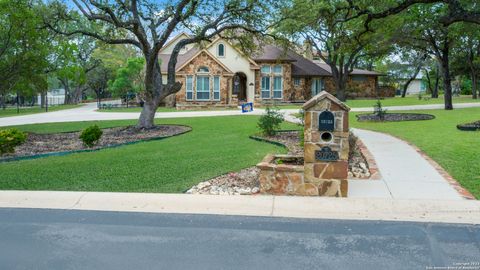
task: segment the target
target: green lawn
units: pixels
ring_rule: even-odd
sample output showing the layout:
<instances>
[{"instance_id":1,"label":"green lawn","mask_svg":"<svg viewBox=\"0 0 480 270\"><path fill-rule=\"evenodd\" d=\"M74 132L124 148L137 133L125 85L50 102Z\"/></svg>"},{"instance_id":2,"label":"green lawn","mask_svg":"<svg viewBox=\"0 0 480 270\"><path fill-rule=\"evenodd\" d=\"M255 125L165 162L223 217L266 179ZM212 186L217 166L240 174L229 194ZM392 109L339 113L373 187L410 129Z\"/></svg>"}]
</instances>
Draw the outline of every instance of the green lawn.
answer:
<instances>
[{"instance_id":1,"label":"green lawn","mask_svg":"<svg viewBox=\"0 0 480 270\"><path fill-rule=\"evenodd\" d=\"M398 106L415 105L438 104L443 104L444 102L443 95L436 99L425 99L419 100L417 96L408 96L404 98L398 97L390 98L386 98L381 100L383 106ZM352 108L369 107L373 107L377 100L375 99L357 99L353 100L347 100L346 104ZM480 102L480 98L475 100L470 97L472 96L462 96L453 98L453 103L467 103ZM284 109L298 109L302 108L300 104L279 104L278 107Z\"/></svg>"},{"instance_id":2,"label":"green lawn","mask_svg":"<svg viewBox=\"0 0 480 270\"><path fill-rule=\"evenodd\" d=\"M190 126L194 129L188 133L163 140L146 142L87 153L80 153L59 157L51 157L29 160L0 163L0 189L39 190L70 190L93 191L138 192L181 192L199 182L224 173L255 165L268 153L285 153L285 149L274 145L249 139L248 136L258 132L256 126L257 116L230 116L228 117L207 117L157 120L157 124L181 124ZM23 130L43 133L80 130L94 123L92 122L80 122L76 123L58 123L18 126ZM120 126L134 124L135 120L94 122L102 127ZM285 128L295 128L294 124L284 124Z\"/></svg>"},{"instance_id":3,"label":"green lawn","mask_svg":"<svg viewBox=\"0 0 480 270\"><path fill-rule=\"evenodd\" d=\"M480 132L475 132L459 131L456 127L457 124L480 120L480 108L470 108L466 109L456 109L452 111L439 110L415 111L421 113L427 113L435 115L437 119L425 121L395 122L386 123L360 122L356 121L355 113L351 113L350 122L351 127L355 127L383 132L396 136L412 143L421 149L428 155L437 162L478 199L480 196Z\"/></svg>"},{"instance_id":4,"label":"green lawn","mask_svg":"<svg viewBox=\"0 0 480 270\"><path fill-rule=\"evenodd\" d=\"M41 108L38 106L34 106L36 107L20 107L20 113L17 113L17 108L15 107L8 107L5 109L0 108L0 118L3 117L22 115L41 113L45 112L45 108ZM48 109L49 112L67 109L70 109L79 107L82 105L58 105L54 106L49 106Z\"/></svg>"}]
</instances>

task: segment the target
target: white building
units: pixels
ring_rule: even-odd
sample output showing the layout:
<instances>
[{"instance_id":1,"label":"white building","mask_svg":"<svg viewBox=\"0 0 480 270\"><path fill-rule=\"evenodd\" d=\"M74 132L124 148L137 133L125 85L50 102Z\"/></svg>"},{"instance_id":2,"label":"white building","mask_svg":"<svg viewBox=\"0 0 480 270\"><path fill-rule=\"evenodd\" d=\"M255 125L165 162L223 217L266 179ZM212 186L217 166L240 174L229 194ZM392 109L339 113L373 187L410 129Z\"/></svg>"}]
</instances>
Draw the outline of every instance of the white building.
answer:
<instances>
[{"instance_id":1,"label":"white building","mask_svg":"<svg viewBox=\"0 0 480 270\"><path fill-rule=\"evenodd\" d=\"M65 101L65 90L63 89L52 89L47 92L47 100L48 105L63 105ZM42 96L40 95L39 94L37 98L38 104L41 104L42 102Z\"/></svg>"}]
</instances>

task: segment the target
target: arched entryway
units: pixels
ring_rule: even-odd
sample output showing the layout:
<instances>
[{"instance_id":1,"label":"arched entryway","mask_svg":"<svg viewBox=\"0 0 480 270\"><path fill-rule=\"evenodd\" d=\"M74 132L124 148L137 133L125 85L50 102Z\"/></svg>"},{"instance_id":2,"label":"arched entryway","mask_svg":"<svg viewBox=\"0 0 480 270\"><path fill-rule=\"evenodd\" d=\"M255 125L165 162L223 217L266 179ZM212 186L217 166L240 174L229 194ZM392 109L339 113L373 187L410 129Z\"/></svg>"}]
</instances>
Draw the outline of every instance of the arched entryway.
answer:
<instances>
[{"instance_id":1,"label":"arched entryway","mask_svg":"<svg viewBox=\"0 0 480 270\"><path fill-rule=\"evenodd\" d=\"M244 72L236 72L233 78L232 94L237 96L238 102L248 101L247 100L247 78Z\"/></svg>"}]
</instances>

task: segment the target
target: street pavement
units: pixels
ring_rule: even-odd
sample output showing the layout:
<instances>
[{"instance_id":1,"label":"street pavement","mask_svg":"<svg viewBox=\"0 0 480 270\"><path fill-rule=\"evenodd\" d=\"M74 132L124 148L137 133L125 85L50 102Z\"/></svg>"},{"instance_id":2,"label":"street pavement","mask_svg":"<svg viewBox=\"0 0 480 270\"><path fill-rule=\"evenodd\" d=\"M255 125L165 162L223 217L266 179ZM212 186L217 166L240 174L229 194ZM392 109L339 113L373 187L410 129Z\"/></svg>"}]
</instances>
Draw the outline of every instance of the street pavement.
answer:
<instances>
[{"instance_id":1,"label":"street pavement","mask_svg":"<svg viewBox=\"0 0 480 270\"><path fill-rule=\"evenodd\" d=\"M210 269L419 269L430 269L427 267L439 267L469 265L477 268L462 269L479 269L480 256L480 226L430 223L296 219L282 218L138 213L2 208L0 212L0 269L46 269L51 270L62 269Z\"/></svg>"}]
</instances>

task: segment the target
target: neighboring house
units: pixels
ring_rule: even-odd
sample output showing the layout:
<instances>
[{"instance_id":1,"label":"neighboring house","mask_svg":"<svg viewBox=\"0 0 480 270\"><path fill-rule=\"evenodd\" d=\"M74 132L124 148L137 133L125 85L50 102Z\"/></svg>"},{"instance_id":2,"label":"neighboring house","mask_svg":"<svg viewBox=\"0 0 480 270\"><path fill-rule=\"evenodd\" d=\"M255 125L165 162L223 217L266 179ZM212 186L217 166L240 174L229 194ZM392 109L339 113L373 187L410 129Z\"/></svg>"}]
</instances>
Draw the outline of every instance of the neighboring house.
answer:
<instances>
[{"instance_id":1,"label":"neighboring house","mask_svg":"<svg viewBox=\"0 0 480 270\"><path fill-rule=\"evenodd\" d=\"M421 76L417 76L414 80L410 82L409 86L408 86L406 94L409 95L413 95L423 93L427 92L426 91L426 85Z\"/></svg>"},{"instance_id":2,"label":"neighboring house","mask_svg":"<svg viewBox=\"0 0 480 270\"><path fill-rule=\"evenodd\" d=\"M284 52L284 50L272 45L263 46L260 53L251 57L245 55L227 41L221 38L217 38L204 47L192 44L188 45L182 49L178 57L176 68L177 81L182 82L182 89L175 94L175 102L178 109L190 107L237 106L244 102L253 102L257 105L276 102L304 102L321 91L325 90L334 94L335 89L329 66L319 61L310 60L292 51ZM377 90L379 73L355 69L351 75L348 84L350 97L377 97ZM163 78L166 82L166 73L171 53L175 45L181 40L189 36L183 32L166 44L159 54Z\"/></svg>"},{"instance_id":3,"label":"neighboring house","mask_svg":"<svg viewBox=\"0 0 480 270\"><path fill-rule=\"evenodd\" d=\"M47 92L47 99L48 105L60 105L64 104L65 100L65 90L61 88L62 89L52 89ZM41 104L42 102L42 96L40 95L38 95L37 100L38 104Z\"/></svg>"}]
</instances>

